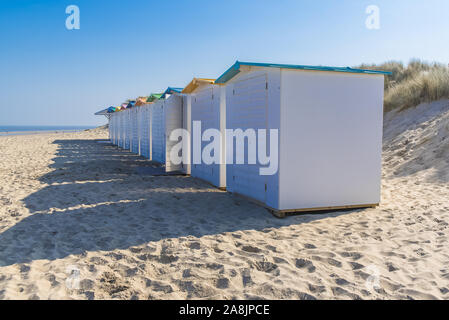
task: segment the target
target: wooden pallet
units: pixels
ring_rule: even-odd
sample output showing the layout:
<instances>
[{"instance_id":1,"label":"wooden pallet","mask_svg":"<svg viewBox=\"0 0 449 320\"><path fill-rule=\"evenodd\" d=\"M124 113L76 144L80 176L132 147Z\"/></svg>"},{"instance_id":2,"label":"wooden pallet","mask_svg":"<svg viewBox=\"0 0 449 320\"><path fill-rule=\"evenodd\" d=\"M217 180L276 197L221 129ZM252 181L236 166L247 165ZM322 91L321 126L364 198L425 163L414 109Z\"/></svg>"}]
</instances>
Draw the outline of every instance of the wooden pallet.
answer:
<instances>
[{"instance_id":1,"label":"wooden pallet","mask_svg":"<svg viewBox=\"0 0 449 320\"><path fill-rule=\"evenodd\" d=\"M238 193L231 193L239 197L254 203L263 207L267 210L274 216L278 218L285 218L287 215L312 212L317 213L323 211L327 211L348 210L353 209L372 208L377 207L380 203L370 204L351 205L337 206L318 207L310 208L303 208L295 209L279 210L271 207L264 203L260 201Z\"/></svg>"},{"instance_id":2,"label":"wooden pallet","mask_svg":"<svg viewBox=\"0 0 449 320\"><path fill-rule=\"evenodd\" d=\"M305 213L309 212L312 213L316 213L324 211L329 211L348 210L353 209L372 208L376 207L380 204L379 203L375 204L366 204L356 205L334 206L322 207L306 208L296 209L280 210L274 209L266 206L268 211L270 211L274 216L279 218L283 218L290 214L301 213Z\"/></svg>"}]
</instances>

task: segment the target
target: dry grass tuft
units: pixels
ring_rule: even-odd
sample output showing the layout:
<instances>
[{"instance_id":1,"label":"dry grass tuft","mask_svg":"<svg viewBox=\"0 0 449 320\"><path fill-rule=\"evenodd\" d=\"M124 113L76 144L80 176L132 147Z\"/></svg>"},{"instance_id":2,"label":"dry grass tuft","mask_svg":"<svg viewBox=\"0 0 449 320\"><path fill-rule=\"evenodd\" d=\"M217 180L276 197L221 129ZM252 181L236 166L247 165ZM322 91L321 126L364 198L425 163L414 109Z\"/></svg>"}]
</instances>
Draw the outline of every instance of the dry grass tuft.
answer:
<instances>
[{"instance_id":1,"label":"dry grass tuft","mask_svg":"<svg viewBox=\"0 0 449 320\"><path fill-rule=\"evenodd\" d=\"M442 99L449 99L449 68L443 64L437 63L429 63L418 60L412 60L409 64L405 66L400 62L392 61L377 65L362 65L357 68L391 71L393 74L385 78L385 90L384 108L386 112L395 109L401 110L419 105L419 103L436 101Z\"/></svg>"}]
</instances>

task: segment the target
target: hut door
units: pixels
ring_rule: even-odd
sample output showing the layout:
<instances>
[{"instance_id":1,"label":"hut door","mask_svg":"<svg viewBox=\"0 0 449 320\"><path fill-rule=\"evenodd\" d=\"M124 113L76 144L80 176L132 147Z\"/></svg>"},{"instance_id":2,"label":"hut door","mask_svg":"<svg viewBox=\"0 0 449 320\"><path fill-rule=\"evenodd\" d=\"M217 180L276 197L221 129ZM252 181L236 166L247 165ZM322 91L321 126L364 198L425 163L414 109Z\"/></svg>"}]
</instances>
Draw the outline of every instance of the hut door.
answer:
<instances>
[{"instance_id":1,"label":"hut door","mask_svg":"<svg viewBox=\"0 0 449 320\"><path fill-rule=\"evenodd\" d=\"M182 119L182 97L173 95L166 101L165 114L165 130L166 152L166 172L182 170L182 163L176 164L171 161L170 155L172 148L178 144L178 141L170 141L170 136L173 130L180 129L183 127ZM180 153L179 156L183 156Z\"/></svg>"},{"instance_id":2,"label":"hut door","mask_svg":"<svg viewBox=\"0 0 449 320\"><path fill-rule=\"evenodd\" d=\"M247 77L235 82L231 94L232 103L226 107L230 109L227 127L233 129L254 130L256 134L256 141L249 142L245 141L245 164L235 164L235 159L232 168L232 176L230 176L234 192L246 195L265 203L267 196L267 181L266 177L259 174L260 165L257 160L257 137L258 129L267 129L267 99L268 97L267 72L254 72ZM249 148L255 148L256 152L256 164L251 164L248 155ZM234 156L236 153L236 142L234 139Z\"/></svg>"},{"instance_id":3,"label":"hut door","mask_svg":"<svg viewBox=\"0 0 449 320\"><path fill-rule=\"evenodd\" d=\"M213 97L213 87L207 87L196 94L192 100L191 117L192 123L193 125L193 121L201 121L201 137L206 129L219 129L219 114L215 108L214 110ZM218 165L214 164L205 164L202 160L201 163L192 165L192 176L198 177L216 185L218 184ZM191 142L192 150L192 159L194 159L193 151L194 152L193 146L197 143L193 141L194 137L192 132ZM201 145L201 152L209 142L205 141L200 141Z\"/></svg>"},{"instance_id":4,"label":"hut door","mask_svg":"<svg viewBox=\"0 0 449 320\"><path fill-rule=\"evenodd\" d=\"M165 163L165 157L164 130L164 117L163 102L159 102L153 106L152 121L152 160L161 163Z\"/></svg>"}]
</instances>

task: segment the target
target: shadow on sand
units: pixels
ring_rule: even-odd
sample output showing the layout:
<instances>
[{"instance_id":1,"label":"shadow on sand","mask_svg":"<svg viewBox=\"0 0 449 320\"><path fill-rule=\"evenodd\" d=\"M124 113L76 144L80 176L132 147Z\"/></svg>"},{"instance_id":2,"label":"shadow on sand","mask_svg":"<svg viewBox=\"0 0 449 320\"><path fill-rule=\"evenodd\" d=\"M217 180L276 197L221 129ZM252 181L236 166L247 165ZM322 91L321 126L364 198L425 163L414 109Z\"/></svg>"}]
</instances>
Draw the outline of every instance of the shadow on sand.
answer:
<instances>
[{"instance_id":1,"label":"shadow on sand","mask_svg":"<svg viewBox=\"0 0 449 320\"><path fill-rule=\"evenodd\" d=\"M261 230L309 222L318 219L357 211L357 210L320 214L295 216L280 220L273 217L263 208L225 192L218 191L207 184L194 178L182 176L162 176L158 177L144 176L136 174L136 168L144 166L155 166L152 162L109 144L100 143L94 140L57 140L58 151L51 168L54 170L38 179L47 185L37 192L26 197L23 201L32 214L0 234L0 266L29 262L38 259L54 260L74 254L82 254L87 251L123 249L162 239L189 236L199 237L227 232L235 232L249 230Z\"/></svg>"}]
</instances>

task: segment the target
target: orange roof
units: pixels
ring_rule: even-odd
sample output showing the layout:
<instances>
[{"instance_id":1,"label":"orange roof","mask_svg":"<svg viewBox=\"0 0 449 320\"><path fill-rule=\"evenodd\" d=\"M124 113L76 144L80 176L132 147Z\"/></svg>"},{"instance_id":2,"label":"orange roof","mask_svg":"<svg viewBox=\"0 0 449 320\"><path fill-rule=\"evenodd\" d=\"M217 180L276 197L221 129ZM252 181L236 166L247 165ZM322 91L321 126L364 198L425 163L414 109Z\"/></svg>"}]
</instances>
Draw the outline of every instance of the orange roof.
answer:
<instances>
[{"instance_id":1,"label":"orange roof","mask_svg":"<svg viewBox=\"0 0 449 320\"><path fill-rule=\"evenodd\" d=\"M141 106L147 104L146 99L147 101L147 97L141 97L137 98L137 100L135 106Z\"/></svg>"},{"instance_id":2,"label":"orange roof","mask_svg":"<svg viewBox=\"0 0 449 320\"><path fill-rule=\"evenodd\" d=\"M191 82L183 89L181 93L191 93L197 89L200 84L213 84L215 81L215 79L197 78L193 78Z\"/></svg>"}]
</instances>

